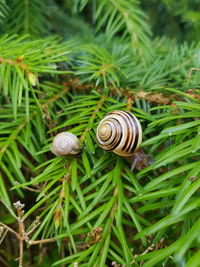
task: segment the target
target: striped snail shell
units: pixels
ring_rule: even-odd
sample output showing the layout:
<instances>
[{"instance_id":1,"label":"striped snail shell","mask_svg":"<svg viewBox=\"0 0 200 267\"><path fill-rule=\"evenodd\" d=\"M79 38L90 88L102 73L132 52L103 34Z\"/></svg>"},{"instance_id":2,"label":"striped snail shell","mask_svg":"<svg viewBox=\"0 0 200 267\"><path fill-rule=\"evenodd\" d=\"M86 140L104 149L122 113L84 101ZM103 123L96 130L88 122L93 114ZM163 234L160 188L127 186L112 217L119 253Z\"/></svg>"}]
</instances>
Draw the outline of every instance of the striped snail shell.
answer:
<instances>
[{"instance_id":1,"label":"striped snail shell","mask_svg":"<svg viewBox=\"0 0 200 267\"><path fill-rule=\"evenodd\" d=\"M133 155L140 145L142 140L142 129L140 123L134 115L127 111L115 110L115 111L108 113L100 122L97 128L96 136L100 146L107 151L111 151L119 155L124 156L129 156Z\"/></svg>"},{"instance_id":2,"label":"striped snail shell","mask_svg":"<svg viewBox=\"0 0 200 267\"><path fill-rule=\"evenodd\" d=\"M73 134L69 132L61 132L55 136L52 143L51 150L54 154L58 156L61 155L75 154L79 153L80 149L79 145L79 141L77 137Z\"/></svg>"}]
</instances>

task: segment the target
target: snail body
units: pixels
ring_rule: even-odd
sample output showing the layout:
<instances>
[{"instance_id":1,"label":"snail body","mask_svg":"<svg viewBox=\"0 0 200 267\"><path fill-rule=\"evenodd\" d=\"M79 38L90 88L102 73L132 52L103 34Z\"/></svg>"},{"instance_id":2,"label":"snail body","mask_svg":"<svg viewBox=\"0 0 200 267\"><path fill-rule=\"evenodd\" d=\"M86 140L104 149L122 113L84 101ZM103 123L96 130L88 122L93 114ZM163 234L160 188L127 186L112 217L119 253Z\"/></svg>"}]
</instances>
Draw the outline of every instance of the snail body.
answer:
<instances>
[{"instance_id":1,"label":"snail body","mask_svg":"<svg viewBox=\"0 0 200 267\"><path fill-rule=\"evenodd\" d=\"M52 143L51 150L54 154L58 156L61 155L75 154L79 153L80 149L78 138L73 134L69 132L61 132L55 136Z\"/></svg>"},{"instance_id":2,"label":"snail body","mask_svg":"<svg viewBox=\"0 0 200 267\"><path fill-rule=\"evenodd\" d=\"M127 111L115 110L115 111L108 113L100 122L97 128L97 132L96 134L98 142L101 148L105 150L114 152L114 153L125 157L133 155L140 145L142 140L142 129L140 123L134 115Z\"/></svg>"}]
</instances>

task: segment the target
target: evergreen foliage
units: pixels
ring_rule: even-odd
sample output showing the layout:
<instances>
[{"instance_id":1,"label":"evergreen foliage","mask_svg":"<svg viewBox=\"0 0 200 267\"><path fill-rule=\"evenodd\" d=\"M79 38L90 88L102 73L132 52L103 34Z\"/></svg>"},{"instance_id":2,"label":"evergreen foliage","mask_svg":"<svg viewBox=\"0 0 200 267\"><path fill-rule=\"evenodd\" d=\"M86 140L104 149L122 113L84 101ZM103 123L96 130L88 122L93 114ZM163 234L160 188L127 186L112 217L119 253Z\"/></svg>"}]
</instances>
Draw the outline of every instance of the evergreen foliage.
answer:
<instances>
[{"instance_id":1,"label":"evergreen foliage","mask_svg":"<svg viewBox=\"0 0 200 267\"><path fill-rule=\"evenodd\" d=\"M200 47L198 36L200 30L199 17L199 1L182 0L178 1L98 0L65 0L61 1L17 0L0 0L0 198L0 228L2 248L0 252L0 262L9 266L87 266L93 267L116 266L179 266L192 267L199 266L200 201L199 197L200 179L200 97L199 90ZM143 130L142 148L148 156L150 164L140 169L131 171L131 164L120 156L102 150L96 142L96 127L105 114L116 109L131 111L140 120ZM78 155L66 156L56 156L51 153L51 145L53 136L62 131L68 131L75 134L80 140L81 151Z\"/></svg>"}]
</instances>

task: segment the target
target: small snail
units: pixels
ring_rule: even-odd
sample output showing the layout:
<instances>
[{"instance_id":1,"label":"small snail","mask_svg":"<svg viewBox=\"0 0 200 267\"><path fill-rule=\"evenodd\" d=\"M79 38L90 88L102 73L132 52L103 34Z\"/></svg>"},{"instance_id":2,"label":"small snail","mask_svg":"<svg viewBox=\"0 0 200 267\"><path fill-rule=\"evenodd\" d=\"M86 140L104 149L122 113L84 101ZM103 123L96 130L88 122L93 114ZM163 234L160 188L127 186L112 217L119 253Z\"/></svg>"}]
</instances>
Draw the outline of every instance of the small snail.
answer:
<instances>
[{"instance_id":1,"label":"small snail","mask_svg":"<svg viewBox=\"0 0 200 267\"><path fill-rule=\"evenodd\" d=\"M61 155L75 154L79 153L80 149L79 142L78 138L73 134L69 132L61 132L55 136L52 143L51 150L54 154L58 156Z\"/></svg>"},{"instance_id":2,"label":"small snail","mask_svg":"<svg viewBox=\"0 0 200 267\"><path fill-rule=\"evenodd\" d=\"M117 110L107 114L100 122L97 128L96 136L100 146L104 149L108 151L112 151L117 154L125 157L133 155L140 145L142 140L142 129L140 124L136 117L127 111Z\"/></svg>"}]
</instances>

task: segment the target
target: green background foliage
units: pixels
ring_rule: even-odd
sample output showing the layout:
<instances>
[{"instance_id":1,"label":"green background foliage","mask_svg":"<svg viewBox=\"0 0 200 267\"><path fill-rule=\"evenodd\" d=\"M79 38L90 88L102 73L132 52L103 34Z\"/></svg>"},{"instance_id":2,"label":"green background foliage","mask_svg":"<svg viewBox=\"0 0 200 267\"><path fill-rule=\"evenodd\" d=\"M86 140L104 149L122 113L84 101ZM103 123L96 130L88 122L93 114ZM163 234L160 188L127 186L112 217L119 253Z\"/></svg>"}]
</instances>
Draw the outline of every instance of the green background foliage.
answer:
<instances>
[{"instance_id":1,"label":"green background foliage","mask_svg":"<svg viewBox=\"0 0 200 267\"><path fill-rule=\"evenodd\" d=\"M0 0L0 194L1 248L0 252L2 265L19 266L15 259L23 255L23 266L89 266L93 267L116 266L169 266L192 267L199 266L200 201L199 197L200 147L200 97L199 90L200 46L199 42L200 24L200 1L178 0L148 0L64 0L60 1L18 0ZM143 129L142 149L151 159L151 164L140 170L135 169L131 171L130 163L121 157L101 149L96 141L96 127L105 114L116 109L128 110L138 117ZM53 137L61 131L70 131L80 139L81 151L78 155L59 157L53 155L50 148ZM17 210L12 204L19 200L24 204L24 214L20 215L25 228L22 237L26 237L23 250L20 255L20 237L12 234L11 229L18 233L19 221ZM101 232L93 240L91 236L97 229Z\"/></svg>"}]
</instances>

